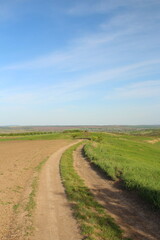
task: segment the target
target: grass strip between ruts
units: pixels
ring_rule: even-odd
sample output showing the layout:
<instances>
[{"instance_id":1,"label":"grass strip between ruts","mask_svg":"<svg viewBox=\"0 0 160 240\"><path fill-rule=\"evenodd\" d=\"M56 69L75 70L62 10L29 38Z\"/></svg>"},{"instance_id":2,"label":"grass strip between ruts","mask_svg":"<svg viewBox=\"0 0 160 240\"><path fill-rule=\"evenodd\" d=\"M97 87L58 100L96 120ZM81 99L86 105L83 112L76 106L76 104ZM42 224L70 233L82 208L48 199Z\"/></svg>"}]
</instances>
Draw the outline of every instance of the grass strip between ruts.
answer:
<instances>
[{"instance_id":1,"label":"grass strip between ruts","mask_svg":"<svg viewBox=\"0 0 160 240\"><path fill-rule=\"evenodd\" d=\"M100 205L94 198L92 194L89 189L85 186L84 182L79 176L76 172L73 166L73 152L78 146L83 143L79 143L66 150L61 159L60 166L61 175L62 179L68 199L73 209L73 213L80 227L81 232L83 239L88 240L127 240L127 238L122 238L122 230L116 225L114 221L106 212L103 206Z\"/></svg>"},{"instance_id":2,"label":"grass strip between ruts","mask_svg":"<svg viewBox=\"0 0 160 240\"><path fill-rule=\"evenodd\" d=\"M25 222L25 236L29 236L33 235L35 228L34 230L33 219L33 213L35 209L36 205L36 195L38 188L39 181L39 177L40 171L41 171L43 166L44 166L48 159L48 157L41 161L35 168L34 177L32 181L31 187L31 191L28 197L28 199L25 208L26 214L27 212L26 218L27 218Z\"/></svg>"}]
</instances>

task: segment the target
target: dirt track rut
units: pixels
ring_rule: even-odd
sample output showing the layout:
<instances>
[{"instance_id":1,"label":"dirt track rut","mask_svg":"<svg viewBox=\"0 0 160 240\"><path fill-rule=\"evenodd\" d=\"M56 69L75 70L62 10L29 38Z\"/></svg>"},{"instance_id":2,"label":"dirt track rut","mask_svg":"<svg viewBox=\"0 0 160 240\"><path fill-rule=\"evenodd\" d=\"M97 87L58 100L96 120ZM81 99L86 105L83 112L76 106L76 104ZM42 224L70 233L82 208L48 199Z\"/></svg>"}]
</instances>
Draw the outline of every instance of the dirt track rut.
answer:
<instances>
[{"instance_id":1,"label":"dirt track rut","mask_svg":"<svg viewBox=\"0 0 160 240\"><path fill-rule=\"evenodd\" d=\"M74 160L75 169L82 179L84 179L85 183L90 189L94 195L97 200L104 206L109 214L115 219L117 223L125 232L124 237L129 237L135 240L160 240L160 213L155 213L145 204L138 199L135 195L130 192L125 191L116 186L115 182L111 181L107 179L94 168L83 156L83 151L81 145L74 153Z\"/></svg>"}]
</instances>

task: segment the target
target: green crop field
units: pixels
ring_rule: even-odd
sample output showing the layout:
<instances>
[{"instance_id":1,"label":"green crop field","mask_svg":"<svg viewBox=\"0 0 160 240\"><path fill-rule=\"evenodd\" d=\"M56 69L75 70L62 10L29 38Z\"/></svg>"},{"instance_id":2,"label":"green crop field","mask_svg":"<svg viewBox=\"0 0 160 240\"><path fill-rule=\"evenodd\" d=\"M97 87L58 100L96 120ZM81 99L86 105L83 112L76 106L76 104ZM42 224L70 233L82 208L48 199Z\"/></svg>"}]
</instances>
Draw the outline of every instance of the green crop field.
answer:
<instances>
[{"instance_id":1,"label":"green crop field","mask_svg":"<svg viewBox=\"0 0 160 240\"><path fill-rule=\"evenodd\" d=\"M152 204L155 208L160 208L160 130L154 131L149 130L149 131L130 134L96 134L91 138L94 140L87 143L84 148L84 151L86 155L90 160L92 162L106 173L110 177L114 180L121 180L124 186L129 190L136 190L141 197Z\"/></svg>"},{"instance_id":2,"label":"green crop field","mask_svg":"<svg viewBox=\"0 0 160 240\"><path fill-rule=\"evenodd\" d=\"M30 132L18 133L0 134L0 141L10 141L17 140L46 140L63 139L70 139L74 138L75 133L73 132L75 131L70 131L72 132ZM80 132L79 135L77 136L80 136ZM82 133L81 136L83 133L82 131Z\"/></svg>"}]
</instances>

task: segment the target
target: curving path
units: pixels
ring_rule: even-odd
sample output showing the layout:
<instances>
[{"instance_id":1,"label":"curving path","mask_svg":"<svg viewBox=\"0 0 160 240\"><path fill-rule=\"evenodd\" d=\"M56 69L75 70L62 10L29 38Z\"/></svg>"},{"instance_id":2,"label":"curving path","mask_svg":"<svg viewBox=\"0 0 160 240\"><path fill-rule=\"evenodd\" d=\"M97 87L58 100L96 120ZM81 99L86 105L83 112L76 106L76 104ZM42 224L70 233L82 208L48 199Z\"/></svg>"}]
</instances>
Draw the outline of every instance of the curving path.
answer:
<instances>
[{"instance_id":1,"label":"curving path","mask_svg":"<svg viewBox=\"0 0 160 240\"><path fill-rule=\"evenodd\" d=\"M39 188L36 199L37 205L36 209L34 223L35 221L35 236L32 238L35 240L79 240L83 238L80 236L76 221L73 217L71 212L70 207L66 198L59 171L59 163L63 152L68 148L78 142L76 142L62 148L55 153L51 156L43 167L41 171L39 184Z\"/></svg>"}]
</instances>

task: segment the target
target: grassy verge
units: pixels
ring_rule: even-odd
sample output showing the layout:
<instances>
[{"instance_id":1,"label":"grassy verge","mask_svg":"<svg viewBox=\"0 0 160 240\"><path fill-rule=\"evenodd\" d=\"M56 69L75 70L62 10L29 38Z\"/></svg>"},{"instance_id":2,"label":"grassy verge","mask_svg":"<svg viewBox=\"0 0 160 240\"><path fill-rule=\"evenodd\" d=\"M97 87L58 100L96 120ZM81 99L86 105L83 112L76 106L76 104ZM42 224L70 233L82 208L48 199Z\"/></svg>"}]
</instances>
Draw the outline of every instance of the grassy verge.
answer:
<instances>
[{"instance_id":1,"label":"grassy verge","mask_svg":"<svg viewBox=\"0 0 160 240\"><path fill-rule=\"evenodd\" d=\"M107 215L105 209L96 201L88 188L84 184L83 180L79 177L74 169L73 164L73 152L81 143L80 143L68 149L62 156L60 166L62 179L66 192L68 198L73 208L73 213L79 224L81 231L81 233L86 240L106 240L104 239L113 240L118 240L127 239L122 237L122 232L120 228L116 225L114 221L111 217Z\"/></svg>"},{"instance_id":2,"label":"grassy verge","mask_svg":"<svg viewBox=\"0 0 160 240\"><path fill-rule=\"evenodd\" d=\"M132 190L136 190L141 197L145 200L151 203L156 208L160 209L160 147L160 143L158 142L154 144L147 143L144 136L126 136L122 135L116 136L106 135L104 139L103 137L100 142L94 142L86 144L84 148L85 153L88 158L92 162L97 166L103 170L106 174L114 180L121 179L127 189Z\"/></svg>"}]
</instances>

